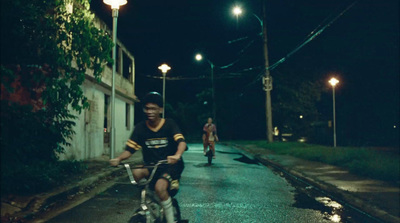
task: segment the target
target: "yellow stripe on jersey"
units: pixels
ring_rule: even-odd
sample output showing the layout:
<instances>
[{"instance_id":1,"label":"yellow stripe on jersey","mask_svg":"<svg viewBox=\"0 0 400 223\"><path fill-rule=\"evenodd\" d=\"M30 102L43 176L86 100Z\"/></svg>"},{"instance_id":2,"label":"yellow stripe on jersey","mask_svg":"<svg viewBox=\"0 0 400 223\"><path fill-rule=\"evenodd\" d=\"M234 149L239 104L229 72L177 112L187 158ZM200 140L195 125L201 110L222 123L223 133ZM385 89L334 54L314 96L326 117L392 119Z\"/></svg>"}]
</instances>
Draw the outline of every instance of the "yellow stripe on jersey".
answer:
<instances>
[{"instance_id":1,"label":"yellow stripe on jersey","mask_svg":"<svg viewBox=\"0 0 400 223\"><path fill-rule=\"evenodd\" d=\"M131 148L135 149L136 150L140 150L142 147L132 140L128 139L128 142L127 140L126 145L130 147Z\"/></svg>"},{"instance_id":2,"label":"yellow stripe on jersey","mask_svg":"<svg viewBox=\"0 0 400 223\"><path fill-rule=\"evenodd\" d=\"M180 139L184 139L183 135L181 134L175 134L174 136L174 140L177 141Z\"/></svg>"}]
</instances>

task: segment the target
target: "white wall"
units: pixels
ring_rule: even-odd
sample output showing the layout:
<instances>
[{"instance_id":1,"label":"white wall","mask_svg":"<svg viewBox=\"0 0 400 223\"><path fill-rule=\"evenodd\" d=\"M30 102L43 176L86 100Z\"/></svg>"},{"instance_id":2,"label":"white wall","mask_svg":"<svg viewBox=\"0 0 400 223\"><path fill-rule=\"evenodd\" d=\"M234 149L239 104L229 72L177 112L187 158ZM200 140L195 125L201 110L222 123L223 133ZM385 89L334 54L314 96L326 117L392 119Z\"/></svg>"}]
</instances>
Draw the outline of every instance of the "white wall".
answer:
<instances>
[{"instance_id":1,"label":"white wall","mask_svg":"<svg viewBox=\"0 0 400 223\"><path fill-rule=\"evenodd\" d=\"M98 85L93 84L91 81L85 80L82 88L91 105L90 109L82 111L80 115L78 112L73 112L78 118L74 120L77 125L73 128L76 133L70 141L71 146L65 148L66 153L59 156L62 159L85 160L101 156L102 155L110 155L110 149L108 145L104 143L104 105L105 95L110 93L104 88ZM115 147L115 156L118 156L125 148L125 143L130 136L133 130L134 112L134 105L126 99L116 95L115 106L115 126L116 130ZM130 107L130 128L128 129L125 122L126 118L126 103L128 103Z\"/></svg>"},{"instance_id":2,"label":"white wall","mask_svg":"<svg viewBox=\"0 0 400 223\"><path fill-rule=\"evenodd\" d=\"M73 115L75 115L79 118L72 120L77 124L73 129L76 133L69 142L71 143L71 146L65 148L66 153L61 155L60 158L65 159L70 159L83 160L93 158L100 156L104 153L104 146L103 139L104 135L103 131L104 119L104 93L98 89L89 81L85 81L82 87L84 94L88 99L90 103L90 110L84 110L80 113L71 110Z\"/></svg>"},{"instance_id":3,"label":"white wall","mask_svg":"<svg viewBox=\"0 0 400 223\"><path fill-rule=\"evenodd\" d=\"M121 98L117 97L116 100L115 108L116 112L115 121L116 134L115 139L115 155L117 156L125 149L125 145L127 140L130 136L133 130L133 105L130 104L130 119L131 121L130 125L130 129L127 129L125 122L126 118L126 105L127 101L121 99Z\"/></svg>"}]
</instances>

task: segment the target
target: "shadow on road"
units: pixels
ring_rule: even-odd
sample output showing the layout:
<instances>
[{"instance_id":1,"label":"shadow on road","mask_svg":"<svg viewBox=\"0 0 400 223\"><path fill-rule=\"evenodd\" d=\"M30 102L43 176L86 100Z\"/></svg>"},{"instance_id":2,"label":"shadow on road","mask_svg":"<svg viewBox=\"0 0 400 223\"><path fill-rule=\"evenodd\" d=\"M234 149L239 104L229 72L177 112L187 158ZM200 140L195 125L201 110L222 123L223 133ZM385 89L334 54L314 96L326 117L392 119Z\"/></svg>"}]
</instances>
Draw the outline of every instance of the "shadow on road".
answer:
<instances>
[{"instance_id":1,"label":"shadow on road","mask_svg":"<svg viewBox=\"0 0 400 223\"><path fill-rule=\"evenodd\" d=\"M248 164L253 164L260 165L258 161L254 159L251 159L246 156L242 154L241 153L242 157L238 158L236 158L233 160Z\"/></svg>"},{"instance_id":2,"label":"shadow on road","mask_svg":"<svg viewBox=\"0 0 400 223\"><path fill-rule=\"evenodd\" d=\"M241 155L241 157L240 158L236 158L233 160L248 164L253 164L260 165L258 161L255 159L251 159L246 156L242 153L238 152L233 152L217 151L216 149L216 153L227 154L232 154Z\"/></svg>"}]
</instances>

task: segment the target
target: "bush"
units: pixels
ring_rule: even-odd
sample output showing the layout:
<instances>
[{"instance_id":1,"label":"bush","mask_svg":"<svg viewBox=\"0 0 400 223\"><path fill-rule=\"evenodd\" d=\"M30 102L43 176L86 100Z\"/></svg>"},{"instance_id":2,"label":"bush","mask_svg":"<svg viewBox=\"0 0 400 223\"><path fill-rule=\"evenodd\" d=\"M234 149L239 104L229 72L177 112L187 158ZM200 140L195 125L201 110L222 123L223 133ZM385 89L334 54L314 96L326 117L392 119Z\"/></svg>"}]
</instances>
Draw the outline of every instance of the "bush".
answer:
<instances>
[{"instance_id":1,"label":"bush","mask_svg":"<svg viewBox=\"0 0 400 223\"><path fill-rule=\"evenodd\" d=\"M2 185L1 192L28 193L40 192L49 189L66 176L82 169L81 164L76 162L58 162L58 154L64 152L64 146L68 145L67 141L74 133L72 129L74 124L71 110L80 112L90 106L81 87L89 70L95 79L100 81L105 64L114 62L111 58L112 41L105 31L98 29L94 23L94 16L89 9L89 0L67 1L48 1L4 0L2 4L0 16L1 39L0 43L2 51L0 68L1 90L1 134L0 138L1 154ZM72 13L69 11L72 1L74 3Z\"/></svg>"},{"instance_id":2,"label":"bush","mask_svg":"<svg viewBox=\"0 0 400 223\"><path fill-rule=\"evenodd\" d=\"M50 189L56 185L66 176L83 170L82 164L78 162L68 161L58 162L58 154L64 152L62 145L65 141L64 136L65 132L74 124L69 121L57 121L47 118L49 117L45 110L35 112L31 112L31 106L23 106L1 101L1 121L0 125L1 131L0 139L1 153L1 167L2 173L1 186L1 193L15 193L22 194L40 192Z\"/></svg>"}]
</instances>

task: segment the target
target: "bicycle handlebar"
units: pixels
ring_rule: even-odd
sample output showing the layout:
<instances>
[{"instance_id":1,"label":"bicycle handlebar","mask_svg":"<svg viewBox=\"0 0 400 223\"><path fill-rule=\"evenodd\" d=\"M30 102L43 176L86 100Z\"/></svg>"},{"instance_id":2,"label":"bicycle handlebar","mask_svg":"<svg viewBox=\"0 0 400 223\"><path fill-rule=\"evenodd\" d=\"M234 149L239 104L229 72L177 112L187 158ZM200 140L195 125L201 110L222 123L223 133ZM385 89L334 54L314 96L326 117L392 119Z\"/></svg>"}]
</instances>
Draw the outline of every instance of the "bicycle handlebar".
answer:
<instances>
[{"instance_id":1,"label":"bicycle handlebar","mask_svg":"<svg viewBox=\"0 0 400 223\"><path fill-rule=\"evenodd\" d=\"M123 162L119 163L116 167L124 167L125 165L129 165L131 169L135 169L150 168L155 168L157 166L164 164L168 164L168 160L161 160L156 163L153 163L141 165L136 165L130 166L133 164L131 163L127 163Z\"/></svg>"},{"instance_id":2,"label":"bicycle handlebar","mask_svg":"<svg viewBox=\"0 0 400 223\"><path fill-rule=\"evenodd\" d=\"M150 183L152 180L156 171L160 165L164 164L168 164L168 160L161 160L156 163L151 165L138 165L131 167L130 164L126 163L121 163L117 166L120 167L124 166L126 169L128 173L128 175L132 184L142 185L146 185ZM141 182L136 182L133 176L131 169L142 169L144 168L153 168L148 179L144 182L140 183Z\"/></svg>"}]
</instances>

